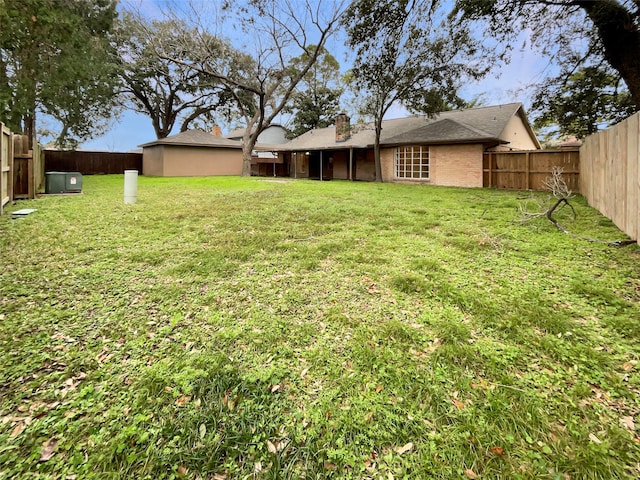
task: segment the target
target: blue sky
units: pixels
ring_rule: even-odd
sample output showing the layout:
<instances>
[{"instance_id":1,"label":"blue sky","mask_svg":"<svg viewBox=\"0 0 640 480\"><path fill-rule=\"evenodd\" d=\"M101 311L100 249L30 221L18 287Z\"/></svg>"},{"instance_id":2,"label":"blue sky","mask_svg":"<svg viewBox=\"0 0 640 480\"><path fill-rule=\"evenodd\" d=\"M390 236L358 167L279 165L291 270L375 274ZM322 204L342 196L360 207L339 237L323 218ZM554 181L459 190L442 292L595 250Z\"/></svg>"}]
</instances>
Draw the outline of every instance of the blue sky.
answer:
<instances>
[{"instance_id":1,"label":"blue sky","mask_svg":"<svg viewBox=\"0 0 640 480\"><path fill-rule=\"evenodd\" d=\"M529 49L514 50L510 64L492 70L483 80L465 85L459 94L468 101L480 94L483 104L488 105L516 102L523 102L526 108L530 102L529 94L526 87L541 80L550 68L547 60ZM149 117L125 109L118 118L111 121L111 127L101 135L81 145L80 149L108 151L127 151L136 149L138 145L154 140L155 136ZM333 37L327 44L328 49L340 61L342 69L346 71L350 65L349 53L345 49L342 37ZM143 15L154 17L158 15L157 0L136 0L132 3ZM225 31L223 25L221 33L228 37L236 37L234 42L244 43L238 32L234 27ZM400 106L390 108L387 118L394 118L405 116L407 112ZM527 32L523 32L520 44L530 45L531 41L525 43ZM223 133L227 133L227 128L223 128ZM178 132L178 126L173 133Z\"/></svg>"}]
</instances>

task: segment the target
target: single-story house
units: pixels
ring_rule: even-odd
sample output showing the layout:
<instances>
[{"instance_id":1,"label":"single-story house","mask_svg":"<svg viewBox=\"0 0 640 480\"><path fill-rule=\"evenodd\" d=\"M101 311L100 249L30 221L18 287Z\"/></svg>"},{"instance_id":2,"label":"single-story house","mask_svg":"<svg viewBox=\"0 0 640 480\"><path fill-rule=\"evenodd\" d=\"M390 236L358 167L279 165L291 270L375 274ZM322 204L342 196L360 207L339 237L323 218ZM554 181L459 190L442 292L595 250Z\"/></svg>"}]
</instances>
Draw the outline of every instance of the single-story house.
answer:
<instances>
[{"instance_id":1,"label":"single-story house","mask_svg":"<svg viewBox=\"0 0 640 480\"><path fill-rule=\"evenodd\" d=\"M240 175L242 171L242 141L232 140L200 130L189 130L172 136L146 143L141 145L143 153L143 169L142 174L153 176L199 176Z\"/></svg>"},{"instance_id":2,"label":"single-story house","mask_svg":"<svg viewBox=\"0 0 640 480\"><path fill-rule=\"evenodd\" d=\"M417 116L383 121L381 140L381 163L383 180L399 182L426 182L436 185L483 187L483 155L485 151L506 150L534 150L540 148L540 144L528 121L521 102L501 105L443 112L434 117ZM277 152L290 177L320 179L376 180L373 148L375 137L373 124L350 124L350 119L345 113L337 117L335 126L310 131L282 145L263 146Z\"/></svg>"}]
</instances>

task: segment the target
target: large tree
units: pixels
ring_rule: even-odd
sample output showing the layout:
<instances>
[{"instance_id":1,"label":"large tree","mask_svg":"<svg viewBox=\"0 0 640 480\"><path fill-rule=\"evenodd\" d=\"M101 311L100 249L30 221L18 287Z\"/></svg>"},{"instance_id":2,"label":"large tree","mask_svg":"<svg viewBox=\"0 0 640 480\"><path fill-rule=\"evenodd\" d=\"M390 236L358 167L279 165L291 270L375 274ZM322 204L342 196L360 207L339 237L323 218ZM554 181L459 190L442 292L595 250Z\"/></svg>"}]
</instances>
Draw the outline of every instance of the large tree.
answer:
<instances>
[{"instance_id":1,"label":"large tree","mask_svg":"<svg viewBox=\"0 0 640 480\"><path fill-rule=\"evenodd\" d=\"M473 60L472 55L477 52L475 42L462 30L450 28L439 20L430 0L356 0L351 3L344 20L348 34L348 46L355 50L356 57L350 77L353 83L364 95L363 112L373 117L375 128L374 156L377 181L382 181L380 154L380 142L383 118L393 104L399 103L411 111L433 115L461 102L457 95L457 90L464 77L480 77L487 69Z\"/></svg>"},{"instance_id":2,"label":"large tree","mask_svg":"<svg viewBox=\"0 0 640 480\"><path fill-rule=\"evenodd\" d=\"M556 64L561 66L565 81L578 67L597 64L599 59L603 59L619 74L626 84L636 107L640 107L640 0L456 0L452 17L459 21L477 26L477 22L484 23L486 34L494 36L502 47L504 54L508 55L510 49L516 46L515 41L522 31L531 32L531 39L543 54L549 55Z\"/></svg>"},{"instance_id":3,"label":"large tree","mask_svg":"<svg viewBox=\"0 0 640 480\"><path fill-rule=\"evenodd\" d=\"M104 116L110 115L117 83L108 38L116 13L116 0L3 0L0 11L0 117L13 129L34 138L37 112L51 115L62 123L57 143L72 145L97 133L89 127L99 125Z\"/></svg>"},{"instance_id":4,"label":"large tree","mask_svg":"<svg viewBox=\"0 0 640 480\"><path fill-rule=\"evenodd\" d=\"M539 91L535 98L533 105L534 110L541 112L535 119L534 125L539 128L548 130L547 134L551 137L564 136L574 136L580 139L597 132L600 128L614 124L632 114L635 110L635 106L627 89L622 86L620 76L605 65L583 67L558 85L556 79L549 80L545 88Z\"/></svg>"},{"instance_id":5,"label":"large tree","mask_svg":"<svg viewBox=\"0 0 640 480\"><path fill-rule=\"evenodd\" d=\"M323 48L317 60L302 79L296 91L291 95L290 104L283 110L294 114L290 129L292 137L297 137L312 129L328 127L334 123L335 118L340 112L340 98L344 90L340 85L340 66L336 58ZM293 60L292 68L298 70L305 67L308 61L308 53L306 52L299 57Z\"/></svg>"},{"instance_id":6,"label":"large tree","mask_svg":"<svg viewBox=\"0 0 640 480\"><path fill-rule=\"evenodd\" d=\"M213 82L201 72L188 66L192 60L190 56L193 50L191 42L199 41L206 42L210 47L213 55L214 50L220 55L232 48L222 40L211 36L198 38L201 34L178 19L148 21L125 10L119 20L114 38L117 45L124 106L149 117L157 138L165 138L170 134L176 124L180 123L180 131L185 131L198 120L206 123L231 99L218 82ZM163 58L157 52L157 45L162 45ZM168 56L181 62L168 61ZM230 59L225 53L221 61Z\"/></svg>"},{"instance_id":7,"label":"large tree","mask_svg":"<svg viewBox=\"0 0 640 480\"><path fill-rule=\"evenodd\" d=\"M229 21L238 23L252 41L246 54L229 47L222 51L212 35L194 18L192 23L197 32L192 39L189 58L181 58L173 54L166 43L156 42L157 52L161 57L203 74L212 82L218 82L233 99L237 110L244 122L245 130L243 138L243 166L242 175L249 176L251 169L251 158L258 136L269 126L285 107L296 88L315 63L322 52L328 38L334 33L343 10L343 0L311 0L291 2L287 0L245 0L247 1L224 4L234 18ZM293 59L306 53L306 60L295 68ZM185 37L181 44L188 42Z\"/></svg>"}]
</instances>

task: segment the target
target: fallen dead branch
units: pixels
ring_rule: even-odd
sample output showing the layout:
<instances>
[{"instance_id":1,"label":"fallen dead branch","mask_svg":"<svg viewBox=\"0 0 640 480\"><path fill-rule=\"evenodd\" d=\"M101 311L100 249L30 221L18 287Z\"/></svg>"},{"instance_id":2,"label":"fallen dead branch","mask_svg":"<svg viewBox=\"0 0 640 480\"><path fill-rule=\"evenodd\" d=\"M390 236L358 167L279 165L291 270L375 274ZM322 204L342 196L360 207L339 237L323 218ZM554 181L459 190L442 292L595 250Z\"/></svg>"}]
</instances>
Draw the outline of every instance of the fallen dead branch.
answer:
<instances>
[{"instance_id":1,"label":"fallen dead branch","mask_svg":"<svg viewBox=\"0 0 640 480\"><path fill-rule=\"evenodd\" d=\"M555 200L550 207L545 208L540 201L538 204L539 208L533 212L526 209L526 207L520 206L521 216L520 225L545 216L559 231L571 237L589 242L602 244L614 247L619 247L633 244L637 241L630 240L606 241L584 236L577 235L571 232L554 217L554 213L561 210L564 206L571 208L573 219L576 220L576 212L569 200L575 196L564 180L561 167L553 167L551 175L543 182L543 186L551 192L552 196Z\"/></svg>"}]
</instances>

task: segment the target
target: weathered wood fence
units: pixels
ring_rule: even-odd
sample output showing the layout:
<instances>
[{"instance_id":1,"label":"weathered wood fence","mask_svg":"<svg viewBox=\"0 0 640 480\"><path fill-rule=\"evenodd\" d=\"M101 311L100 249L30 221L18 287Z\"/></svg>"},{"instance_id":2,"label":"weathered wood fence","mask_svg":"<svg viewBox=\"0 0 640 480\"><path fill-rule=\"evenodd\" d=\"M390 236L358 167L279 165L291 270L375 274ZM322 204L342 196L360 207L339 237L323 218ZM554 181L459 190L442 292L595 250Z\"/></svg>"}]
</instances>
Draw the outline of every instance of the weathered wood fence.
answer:
<instances>
[{"instance_id":1,"label":"weathered wood fence","mask_svg":"<svg viewBox=\"0 0 640 480\"><path fill-rule=\"evenodd\" d=\"M5 205L14 199L32 199L44 189L44 160L42 150L39 144L35 143L33 149L29 149L29 140L27 136L12 133L4 124L0 123L0 213L2 213Z\"/></svg>"},{"instance_id":2,"label":"weathered wood fence","mask_svg":"<svg viewBox=\"0 0 640 480\"><path fill-rule=\"evenodd\" d=\"M580 150L581 166L580 191L592 206L610 219L633 240L638 240L640 233L640 112L606 130L597 133L586 138Z\"/></svg>"},{"instance_id":3,"label":"weathered wood fence","mask_svg":"<svg viewBox=\"0 0 640 480\"><path fill-rule=\"evenodd\" d=\"M579 191L580 161L580 153L578 149L562 149L558 150L506 151L486 152L483 158L483 187L489 187L522 190L544 190L543 181L549 177L554 167L561 167L563 171L563 176L568 186L574 191Z\"/></svg>"},{"instance_id":4,"label":"weathered wood fence","mask_svg":"<svg viewBox=\"0 0 640 480\"><path fill-rule=\"evenodd\" d=\"M12 176L13 158L13 141L12 134L8 128L4 124L0 123L0 214L2 213L4 207L13 197L13 180Z\"/></svg>"},{"instance_id":5,"label":"weathered wood fence","mask_svg":"<svg viewBox=\"0 0 640 480\"><path fill-rule=\"evenodd\" d=\"M96 151L63 151L45 150L45 163L47 171L55 171L78 172L85 175L98 174L123 174L125 170L137 170L142 174L142 153L94 152Z\"/></svg>"},{"instance_id":6,"label":"weathered wood fence","mask_svg":"<svg viewBox=\"0 0 640 480\"><path fill-rule=\"evenodd\" d=\"M44 183L45 179L44 170L44 157L43 150L37 142L33 141L33 148L29 150L29 138L25 135L13 134L13 199L34 199L36 194L44 191Z\"/></svg>"}]
</instances>

